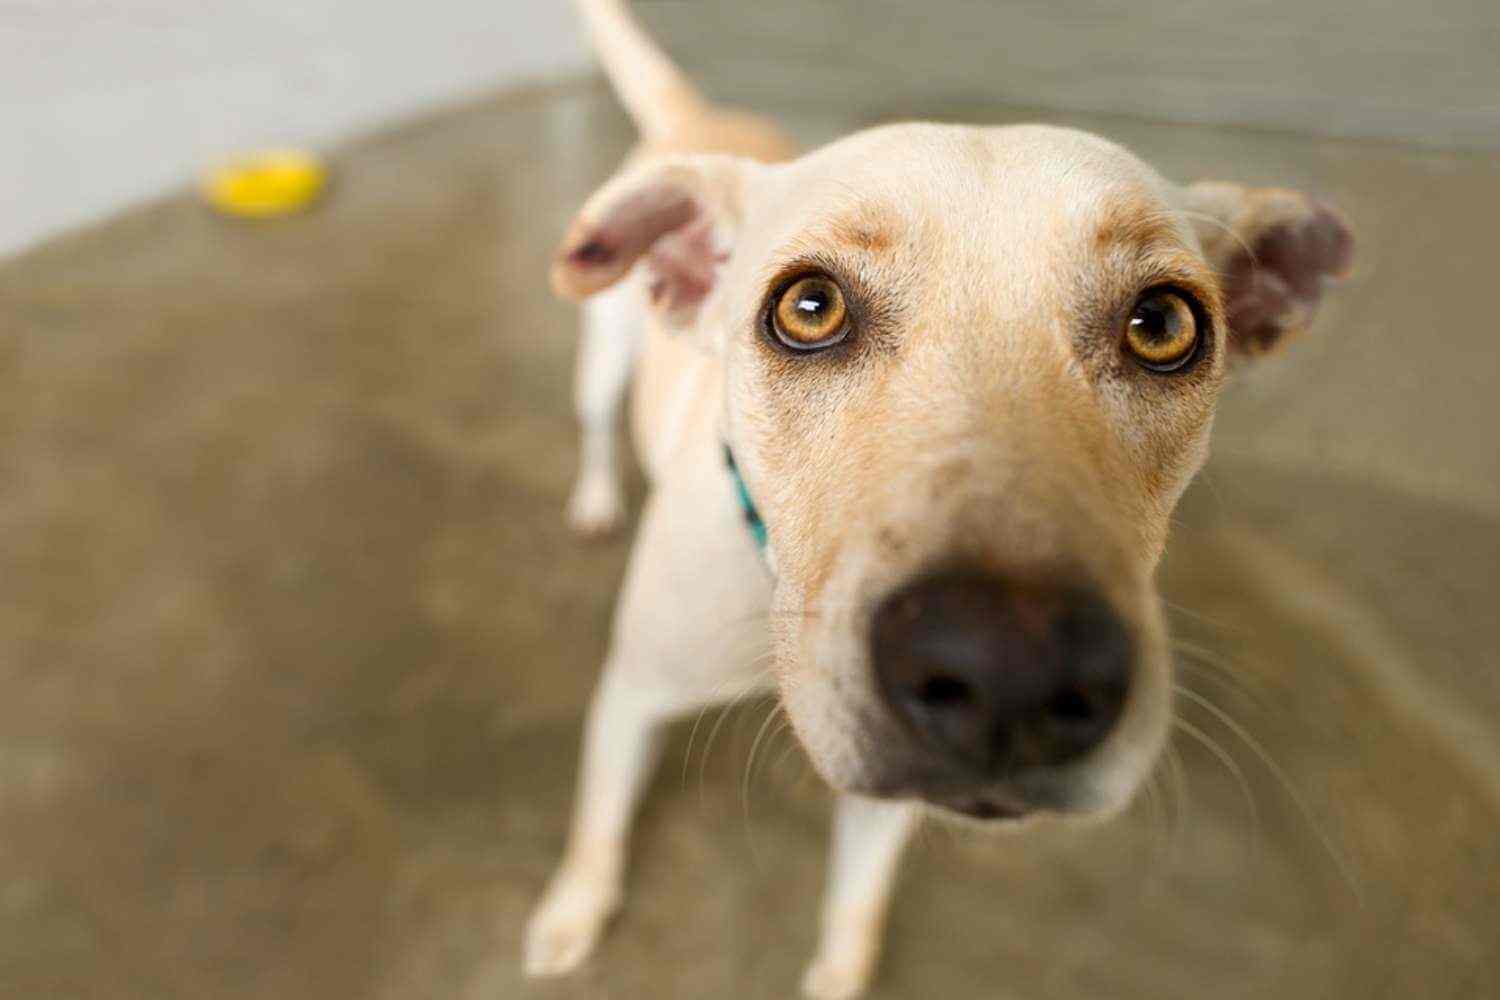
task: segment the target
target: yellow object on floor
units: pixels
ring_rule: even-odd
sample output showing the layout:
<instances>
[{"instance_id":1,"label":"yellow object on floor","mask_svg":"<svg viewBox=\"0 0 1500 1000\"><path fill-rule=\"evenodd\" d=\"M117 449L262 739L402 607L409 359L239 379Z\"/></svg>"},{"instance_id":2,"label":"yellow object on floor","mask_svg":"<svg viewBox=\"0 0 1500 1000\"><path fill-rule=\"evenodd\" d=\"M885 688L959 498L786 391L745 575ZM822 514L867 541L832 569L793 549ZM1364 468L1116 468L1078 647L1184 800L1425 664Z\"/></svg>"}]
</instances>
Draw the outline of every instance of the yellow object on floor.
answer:
<instances>
[{"instance_id":1,"label":"yellow object on floor","mask_svg":"<svg viewBox=\"0 0 1500 1000\"><path fill-rule=\"evenodd\" d=\"M273 150L238 156L206 173L201 182L202 195L216 209L227 214L251 217L267 217L293 213L305 209L318 197L326 183L327 169L318 157L309 152L296 150Z\"/></svg>"}]
</instances>

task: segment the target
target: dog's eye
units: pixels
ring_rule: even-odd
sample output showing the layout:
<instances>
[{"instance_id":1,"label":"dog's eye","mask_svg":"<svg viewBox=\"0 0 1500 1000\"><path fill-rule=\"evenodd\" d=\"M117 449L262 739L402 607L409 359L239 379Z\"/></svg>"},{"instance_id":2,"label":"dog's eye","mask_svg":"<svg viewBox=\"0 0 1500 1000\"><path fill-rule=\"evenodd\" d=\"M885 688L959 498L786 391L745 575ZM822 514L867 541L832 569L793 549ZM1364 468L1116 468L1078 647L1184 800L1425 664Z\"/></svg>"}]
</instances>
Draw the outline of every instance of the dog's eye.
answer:
<instances>
[{"instance_id":1,"label":"dog's eye","mask_svg":"<svg viewBox=\"0 0 1500 1000\"><path fill-rule=\"evenodd\" d=\"M849 330L848 313L843 293L838 284L826 275L814 274L796 279L780 293L770 312L770 322L775 336L785 346L796 351L810 351L830 347L843 340Z\"/></svg>"},{"instance_id":2,"label":"dog's eye","mask_svg":"<svg viewBox=\"0 0 1500 1000\"><path fill-rule=\"evenodd\" d=\"M1136 303L1125 329L1124 346L1137 362L1154 371L1169 372L1181 369L1195 356L1200 338L1198 319L1193 308L1183 296L1171 290L1159 289L1145 293Z\"/></svg>"}]
</instances>

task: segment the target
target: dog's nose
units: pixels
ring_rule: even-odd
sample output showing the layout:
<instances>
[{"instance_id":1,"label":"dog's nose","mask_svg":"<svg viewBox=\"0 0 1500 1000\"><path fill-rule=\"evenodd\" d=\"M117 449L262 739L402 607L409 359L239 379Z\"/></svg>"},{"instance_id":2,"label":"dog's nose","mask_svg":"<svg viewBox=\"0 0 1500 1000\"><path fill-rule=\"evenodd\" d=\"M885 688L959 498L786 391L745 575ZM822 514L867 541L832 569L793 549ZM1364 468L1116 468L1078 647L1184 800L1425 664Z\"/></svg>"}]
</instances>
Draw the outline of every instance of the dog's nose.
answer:
<instances>
[{"instance_id":1,"label":"dog's nose","mask_svg":"<svg viewBox=\"0 0 1500 1000\"><path fill-rule=\"evenodd\" d=\"M1085 590L1029 588L980 572L957 572L921 578L886 597L874 615L871 641L873 666L887 702L927 743L987 774L1019 768L1059 764L1080 757L1103 741L1120 717L1129 685L1133 648L1126 628L1103 600Z\"/></svg>"}]
</instances>

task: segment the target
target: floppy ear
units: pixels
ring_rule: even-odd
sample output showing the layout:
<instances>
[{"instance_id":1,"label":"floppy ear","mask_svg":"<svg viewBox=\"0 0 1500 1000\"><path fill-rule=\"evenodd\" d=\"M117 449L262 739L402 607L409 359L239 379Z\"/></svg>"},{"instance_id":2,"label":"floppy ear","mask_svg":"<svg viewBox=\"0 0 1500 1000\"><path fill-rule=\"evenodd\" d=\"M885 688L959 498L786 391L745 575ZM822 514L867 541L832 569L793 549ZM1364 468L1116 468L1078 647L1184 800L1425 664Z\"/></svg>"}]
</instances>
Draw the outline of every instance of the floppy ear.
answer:
<instances>
[{"instance_id":1,"label":"floppy ear","mask_svg":"<svg viewBox=\"0 0 1500 1000\"><path fill-rule=\"evenodd\" d=\"M753 174L766 168L742 158L713 155L663 159L626 171L608 182L589 199L573 222L554 259L551 271L552 288L561 296L578 301L617 283L642 259L649 273L651 299L669 326L681 329L694 325L719 283L721 267L728 258L743 217L745 188Z\"/></svg>"},{"instance_id":2,"label":"floppy ear","mask_svg":"<svg viewBox=\"0 0 1500 1000\"><path fill-rule=\"evenodd\" d=\"M1231 353L1244 358L1264 354L1293 338L1310 324L1328 278L1346 277L1352 262L1354 240L1345 222L1331 206L1298 192L1279 188L1251 188L1223 182L1200 182L1185 188L1184 206L1207 258L1221 279Z\"/></svg>"}]
</instances>

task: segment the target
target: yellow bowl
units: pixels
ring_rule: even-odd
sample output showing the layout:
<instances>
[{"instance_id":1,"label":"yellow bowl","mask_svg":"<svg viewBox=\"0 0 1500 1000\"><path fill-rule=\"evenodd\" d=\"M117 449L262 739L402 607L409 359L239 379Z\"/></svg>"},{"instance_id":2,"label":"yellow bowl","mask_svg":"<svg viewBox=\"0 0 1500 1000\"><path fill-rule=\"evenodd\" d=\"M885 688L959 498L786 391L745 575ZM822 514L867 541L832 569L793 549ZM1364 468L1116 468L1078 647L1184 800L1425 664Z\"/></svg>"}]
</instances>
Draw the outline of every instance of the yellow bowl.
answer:
<instances>
[{"instance_id":1,"label":"yellow bowl","mask_svg":"<svg viewBox=\"0 0 1500 1000\"><path fill-rule=\"evenodd\" d=\"M310 152L294 150L273 150L238 156L206 173L201 182L202 195L216 209L227 214L252 217L267 217L292 213L307 208L318 196L326 184L327 170L320 160Z\"/></svg>"}]
</instances>

